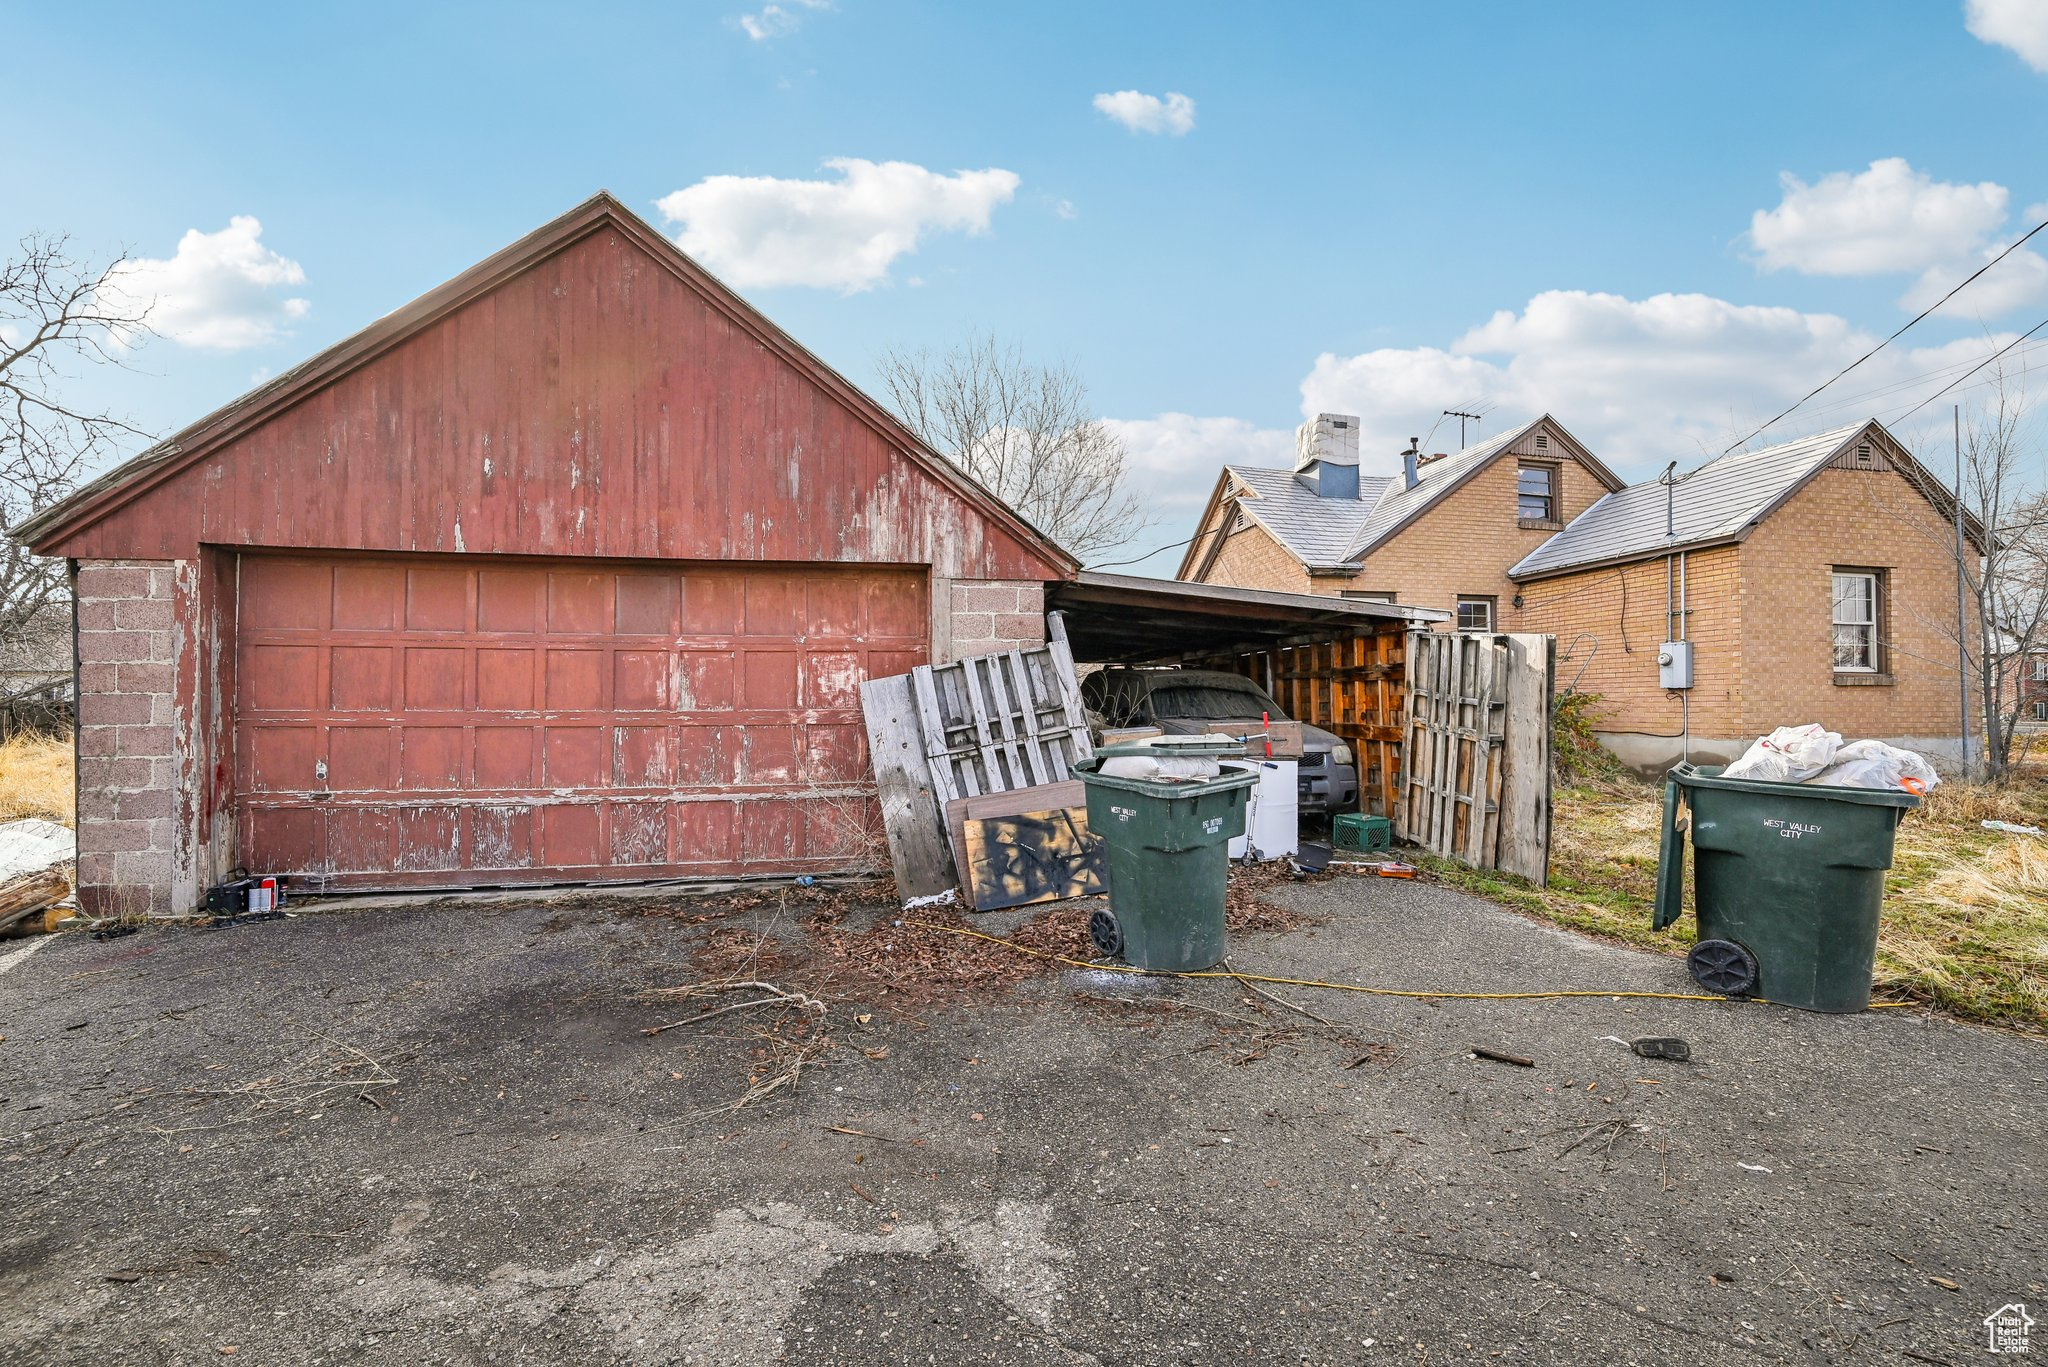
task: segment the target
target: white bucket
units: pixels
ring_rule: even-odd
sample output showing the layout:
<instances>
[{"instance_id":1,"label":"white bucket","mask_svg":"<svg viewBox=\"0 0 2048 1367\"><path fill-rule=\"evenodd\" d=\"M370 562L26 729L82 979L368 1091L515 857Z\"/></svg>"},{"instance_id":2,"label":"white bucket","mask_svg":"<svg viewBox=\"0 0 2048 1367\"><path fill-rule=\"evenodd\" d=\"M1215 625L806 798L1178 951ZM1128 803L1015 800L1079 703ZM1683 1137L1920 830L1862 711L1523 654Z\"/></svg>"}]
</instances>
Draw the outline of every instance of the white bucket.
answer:
<instances>
[{"instance_id":1,"label":"white bucket","mask_svg":"<svg viewBox=\"0 0 2048 1367\"><path fill-rule=\"evenodd\" d=\"M1254 763L1225 762L1225 768L1256 771L1260 780L1248 795L1247 834L1231 840L1228 852L1232 860L1244 858L1249 846L1264 861L1295 855L1299 845L1298 761L1278 760Z\"/></svg>"}]
</instances>

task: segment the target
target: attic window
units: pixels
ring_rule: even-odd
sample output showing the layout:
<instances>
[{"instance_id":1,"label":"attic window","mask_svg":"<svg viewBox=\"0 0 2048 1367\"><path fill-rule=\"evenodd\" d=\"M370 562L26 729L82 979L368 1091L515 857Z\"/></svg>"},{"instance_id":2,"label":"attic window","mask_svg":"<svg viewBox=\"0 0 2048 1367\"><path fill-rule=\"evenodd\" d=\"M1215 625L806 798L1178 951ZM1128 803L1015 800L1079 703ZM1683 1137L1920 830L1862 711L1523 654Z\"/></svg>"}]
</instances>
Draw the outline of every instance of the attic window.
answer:
<instances>
[{"instance_id":1,"label":"attic window","mask_svg":"<svg viewBox=\"0 0 2048 1367\"><path fill-rule=\"evenodd\" d=\"M1333 429L1341 430L1345 430L1349 428L1349 424L1348 420L1338 419L1333 419L1331 425Z\"/></svg>"},{"instance_id":2,"label":"attic window","mask_svg":"<svg viewBox=\"0 0 2048 1367\"><path fill-rule=\"evenodd\" d=\"M1535 437L1535 449L1540 451L1547 450L1548 441L1547 434L1538 433Z\"/></svg>"},{"instance_id":3,"label":"attic window","mask_svg":"<svg viewBox=\"0 0 2048 1367\"><path fill-rule=\"evenodd\" d=\"M1856 446L1854 457L1854 463L1860 467L1870 467L1875 463L1871 446L1867 443L1861 443Z\"/></svg>"}]
</instances>

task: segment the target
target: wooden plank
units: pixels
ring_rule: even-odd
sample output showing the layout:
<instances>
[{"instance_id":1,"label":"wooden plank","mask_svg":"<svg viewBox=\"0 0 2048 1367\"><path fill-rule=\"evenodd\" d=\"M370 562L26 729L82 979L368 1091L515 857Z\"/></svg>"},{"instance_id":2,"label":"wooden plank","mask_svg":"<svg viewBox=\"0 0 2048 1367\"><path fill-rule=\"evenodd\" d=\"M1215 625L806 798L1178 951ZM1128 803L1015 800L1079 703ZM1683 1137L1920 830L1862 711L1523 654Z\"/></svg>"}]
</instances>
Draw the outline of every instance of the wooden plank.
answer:
<instances>
[{"instance_id":1,"label":"wooden plank","mask_svg":"<svg viewBox=\"0 0 2048 1367\"><path fill-rule=\"evenodd\" d=\"M988 818L1064 808L1086 807L1085 788L1078 779L1071 780L958 799L945 805L944 821L958 880L963 888L971 886L966 827L968 822Z\"/></svg>"},{"instance_id":2,"label":"wooden plank","mask_svg":"<svg viewBox=\"0 0 2048 1367\"><path fill-rule=\"evenodd\" d=\"M1541 884L1548 883L1551 807L1551 729L1549 723L1554 673L1555 637L1530 634L1507 635L1508 651L1504 768L1501 787L1498 868Z\"/></svg>"},{"instance_id":3,"label":"wooden plank","mask_svg":"<svg viewBox=\"0 0 2048 1367\"><path fill-rule=\"evenodd\" d=\"M926 762L929 783L938 804L943 804L963 795L951 764L946 722L939 702L931 667L918 667L905 676L914 697L915 714L919 728L919 749Z\"/></svg>"},{"instance_id":4,"label":"wooden plank","mask_svg":"<svg viewBox=\"0 0 2048 1367\"><path fill-rule=\"evenodd\" d=\"M1465 639L1471 670L1473 720L1469 780L1463 791L1468 808L1461 853L1465 862L1477 868L1493 867L1494 851L1487 839L1492 753L1492 724L1494 708L1494 664L1498 652L1491 637L1470 637Z\"/></svg>"},{"instance_id":5,"label":"wooden plank","mask_svg":"<svg viewBox=\"0 0 2048 1367\"><path fill-rule=\"evenodd\" d=\"M918 709L909 674L867 681L860 686L863 712L892 867L900 896L906 899L938 893L954 885L954 870L940 821L940 810L925 754Z\"/></svg>"}]
</instances>

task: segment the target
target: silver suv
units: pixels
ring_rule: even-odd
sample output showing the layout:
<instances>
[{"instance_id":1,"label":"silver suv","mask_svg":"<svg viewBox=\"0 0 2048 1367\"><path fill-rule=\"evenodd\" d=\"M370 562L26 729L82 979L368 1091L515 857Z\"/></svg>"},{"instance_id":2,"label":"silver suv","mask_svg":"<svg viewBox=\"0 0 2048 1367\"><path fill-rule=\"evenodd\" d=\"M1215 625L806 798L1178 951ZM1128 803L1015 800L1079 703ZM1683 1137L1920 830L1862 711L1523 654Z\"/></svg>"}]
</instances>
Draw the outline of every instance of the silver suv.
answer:
<instances>
[{"instance_id":1,"label":"silver suv","mask_svg":"<svg viewBox=\"0 0 2048 1367\"><path fill-rule=\"evenodd\" d=\"M1280 722L1290 718L1253 680L1228 672L1108 666L1089 675L1080 682L1083 704L1102 727L1156 726L1168 734L1198 734L1219 730L1243 735L1258 730L1263 713ZM1303 724L1304 754L1299 766L1299 804L1303 815L1333 814L1358 810L1358 781L1352 749L1339 736L1320 728Z\"/></svg>"}]
</instances>

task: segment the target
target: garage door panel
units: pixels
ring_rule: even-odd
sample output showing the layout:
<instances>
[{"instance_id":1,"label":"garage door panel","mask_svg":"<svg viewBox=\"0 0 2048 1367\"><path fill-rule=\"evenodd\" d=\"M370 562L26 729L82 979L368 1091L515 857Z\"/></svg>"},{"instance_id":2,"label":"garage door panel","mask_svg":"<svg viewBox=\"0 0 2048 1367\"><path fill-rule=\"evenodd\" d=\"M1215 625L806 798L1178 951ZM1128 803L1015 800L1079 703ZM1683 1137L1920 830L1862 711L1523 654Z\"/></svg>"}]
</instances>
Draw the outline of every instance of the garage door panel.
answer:
<instances>
[{"instance_id":1,"label":"garage door panel","mask_svg":"<svg viewBox=\"0 0 2048 1367\"><path fill-rule=\"evenodd\" d=\"M466 699L466 680L472 653L458 646L410 647L405 650L404 707L409 711L434 710L455 710L463 707Z\"/></svg>"},{"instance_id":2,"label":"garage door panel","mask_svg":"<svg viewBox=\"0 0 2048 1367\"><path fill-rule=\"evenodd\" d=\"M621 574L616 578L615 597L615 628L622 635L674 636L678 630L677 611L681 596L679 582L673 575Z\"/></svg>"},{"instance_id":3,"label":"garage door panel","mask_svg":"<svg viewBox=\"0 0 2048 1367\"><path fill-rule=\"evenodd\" d=\"M329 706L335 711L391 711L397 708L398 649L387 646L334 646L329 653L330 675Z\"/></svg>"},{"instance_id":4,"label":"garage door panel","mask_svg":"<svg viewBox=\"0 0 2048 1367\"><path fill-rule=\"evenodd\" d=\"M469 864L472 869L481 872L509 870L522 871L535 867L533 809L522 806L481 806L472 810Z\"/></svg>"},{"instance_id":5,"label":"garage door panel","mask_svg":"<svg viewBox=\"0 0 2048 1367\"><path fill-rule=\"evenodd\" d=\"M398 810L398 865L402 872L427 872L459 869L463 861L460 810L452 807L403 807Z\"/></svg>"},{"instance_id":6,"label":"garage door panel","mask_svg":"<svg viewBox=\"0 0 2048 1367\"><path fill-rule=\"evenodd\" d=\"M602 832L602 810L597 804L552 804L541 809L542 827L540 858L544 866L555 869L584 869L606 865Z\"/></svg>"},{"instance_id":7,"label":"garage door panel","mask_svg":"<svg viewBox=\"0 0 2048 1367\"><path fill-rule=\"evenodd\" d=\"M332 566L299 562L279 562L257 576L245 576L240 591L242 619L248 625L264 629L301 630L325 630L331 626Z\"/></svg>"},{"instance_id":8,"label":"garage door panel","mask_svg":"<svg viewBox=\"0 0 2048 1367\"><path fill-rule=\"evenodd\" d=\"M550 789L610 787L611 771L609 748L610 727L592 725L569 727L550 727L546 729L542 780Z\"/></svg>"},{"instance_id":9,"label":"garage door panel","mask_svg":"<svg viewBox=\"0 0 2048 1367\"><path fill-rule=\"evenodd\" d=\"M788 573L780 571L757 571L748 574L743 581L744 605L743 635L751 636L790 637L801 633L804 607L803 581Z\"/></svg>"},{"instance_id":10,"label":"garage door panel","mask_svg":"<svg viewBox=\"0 0 2048 1367\"><path fill-rule=\"evenodd\" d=\"M669 824L666 804L658 801L614 804L611 809L610 854L608 862L614 867L661 866L672 863L669 853Z\"/></svg>"},{"instance_id":11,"label":"garage door panel","mask_svg":"<svg viewBox=\"0 0 2048 1367\"><path fill-rule=\"evenodd\" d=\"M593 649L550 648L545 653L543 708L557 712L596 711L608 708L609 702L606 680L608 661L607 651Z\"/></svg>"},{"instance_id":12,"label":"garage door panel","mask_svg":"<svg viewBox=\"0 0 2048 1367\"><path fill-rule=\"evenodd\" d=\"M331 874L375 874L387 871L400 873L397 811L385 807L332 806L326 809L326 834L327 872Z\"/></svg>"},{"instance_id":13,"label":"garage door panel","mask_svg":"<svg viewBox=\"0 0 2048 1367\"><path fill-rule=\"evenodd\" d=\"M240 681L245 699L252 708L265 710L318 711L323 693L321 679L322 653L318 646L265 644L250 650L245 657L245 676Z\"/></svg>"},{"instance_id":14,"label":"garage door panel","mask_svg":"<svg viewBox=\"0 0 2048 1367\"><path fill-rule=\"evenodd\" d=\"M405 630L416 632L460 632L468 629L473 576L464 570L438 567L412 567L407 569Z\"/></svg>"},{"instance_id":15,"label":"garage door panel","mask_svg":"<svg viewBox=\"0 0 2048 1367\"><path fill-rule=\"evenodd\" d=\"M620 649L612 654L613 702L620 711L648 711L665 710L668 706L671 659L669 651L653 649L642 650Z\"/></svg>"},{"instance_id":16,"label":"garage door panel","mask_svg":"<svg viewBox=\"0 0 2048 1367\"><path fill-rule=\"evenodd\" d=\"M477 575L477 630L481 633L507 635L532 635L541 632L543 621L543 578L539 571L526 568L481 570Z\"/></svg>"},{"instance_id":17,"label":"garage door panel","mask_svg":"<svg viewBox=\"0 0 2048 1367\"><path fill-rule=\"evenodd\" d=\"M536 726L477 726L474 731L472 770L477 787L484 790L530 789L538 784Z\"/></svg>"},{"instance_id":18,"label":"garage door panel","mask_svg":"<svg viewBox=\"0 0 2048 1367\"><path fill-rule=\"evenodd\" d=\"M281 873L325 874L333 886L453 886L592 877L799 871L873 863L877 851L861 814L868 775L858 690L864 679L922 664L929 625L921 573L869 568L419 560L245 556L237 660L238 861ZM852 791L822 799L817 786Z\"/></svg>"},{"instance_id":19,"label":"garage door panel","mask_svg":"<svg viewBox=\"0 0 2048 1367\"><path fill-rule=\"evenodd\" d=\"M674 778L677 785L686 788L727 787L739 782L742 731L737 726L686 725L677 727Z\"/></svg>"},{"instance_id":20,"label":"garage door panel","mask_svg":"<svg viewBox=\"0 0 2048 1367\"><path fill-rule=\"evenodd\" d=\"M798 706L798 654L792 650L747 650L741 674L742 686L738 704L742 710L757 711L787 710Z\"/></svg>"},{"instance_id":21,"label":"garage door panel","mask_svg":"<svg viewBox=\"0 0 2048 1367\"><path fill-rule=\"evenodd\" d=\"M475 652L477 686L476 705L479 711L532 711L538 694L535 686L538 652L530 649L509 649L494 647L479 647Z\"/></svg>"},{"instance_id":22,"label":"garage door panel","mask_svg":"<svg viewBox=\"0 0 2048 1367\"><path fill-rule=\"evenodd\" d=\"M685 574L682 579L682 601L678 629L679 635L732 636L740 633L743 617L744 580L738 572L694 571Z\"/></svg>"},{"instance_id":23,"label":"garage door panel","mask_svg":"<svg viewBox=\"0 0 2048 1367\"><path fill-rule=\"evenodd\" d=\"M326 752L327 773L324 787L338 793L390 793L400 791L398 759L398 732L396 728L376 726L333 726L328 729Z\"/></svg>"},{"instance_id":24,"label":"garage door panel","mask_svg":"<svg viewBox=\"0 0 2048 1367\"><path fill-rule=\"evenodd\" d=\"M404 611L406 575L402 567L371 561L337 563L334 569L332 626L339 630L392 631L400 626Z\"/></svg>"},{"instance_id":25,"label":"garage door panel","mask_svg":"<svg viewBox=\"0 0 2048 1367\"><path fill-rule=\"evenodd\" d=\"M669 727L657 725L622 725L614 728L613 785L621 788L666 787L673 781L670 760Z\"/></svg>"},{"instance_id":26,"label":"garage door panel","mask_svg":"<svg viewBox=\"0 0 2048 1367\"><path fill-rule=\"evenodd\" d=\"M674 705L681 713L728 710L735 704L736 660L732 651L685 650L680 654Z\"/></svg>"},{"instance_id":27,"label":"garage door panel","mask_svg":"<svg viewBox=\"0 0 2048 1367\"><path fill-rule=\"evenodd\" d=\"M245 789L257 792L310 791L322 786L318 768L324 749L325 728L313 725L271 725L247 733L240 748L246 767Z\"/></svg>"},{"instance_id":28,"label":"garage door panel","mask_svg":"<svg viewBox=\"0 0 2048 1367\"><path fill-rule=\"evenodd\" d=\"M434 791L459 789L467 785L466 755L470 736L465 727L408 726L402 733L400 783L404 790Z\"/></svg>"}]
</instances>

